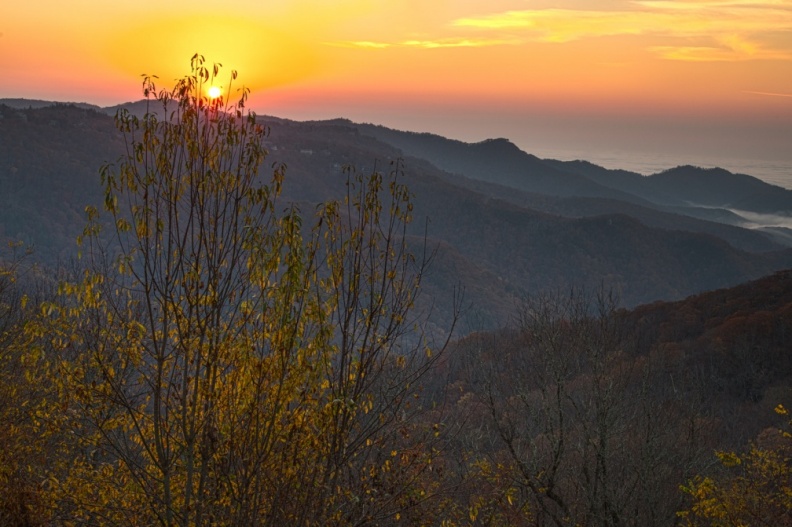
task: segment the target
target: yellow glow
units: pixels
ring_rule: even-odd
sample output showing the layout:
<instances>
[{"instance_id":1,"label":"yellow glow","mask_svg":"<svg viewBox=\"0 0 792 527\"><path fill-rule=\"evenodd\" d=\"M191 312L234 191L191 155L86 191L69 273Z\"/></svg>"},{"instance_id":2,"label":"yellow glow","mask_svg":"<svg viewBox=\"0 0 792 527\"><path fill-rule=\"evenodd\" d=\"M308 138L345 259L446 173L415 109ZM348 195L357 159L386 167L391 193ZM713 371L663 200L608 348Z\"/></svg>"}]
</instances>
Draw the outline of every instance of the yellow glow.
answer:
<instances>
[{"instance_id":1,"label":"yellow glow","mask_svg":"<svg viewBox=\"0 0 792 527\"><path fill-rule=\"evenodd\" d=\"M142 23L110 38L105 49L109 61L129 74L157 74L162 80L175 79L184 74L189 58L197 52L205 56L210 70L213 63L223 64L218 82L225 83L232 69L240 72L240 82L236 87L243 85L253 90L269 88L297 81L310 75L317 67L315 55L307 45L275 27L245 19L210 15L197 15L188 17L159 18L155 21Z\"/></svg>"},{"instance_id":2,"label":"yellow glow","mask_svg":"<svg viewBox=\"0 0 792 527\"><path fill-rule=\"evenodd\" d=\"M0 96L81 100L109 105L140 98L140 74L159 75L158 88L168 88L189 71L189 58L197 52L205 56L210 73L214 62L223 64L218 76L205 84L216 86L234 103L242 86L251 89L251 108L277 114L280 101L296 101L314 107L329 105L338 116L359 104L384 107L410 103L436 105L561 108L567 111L684 112L704 106L730 112L738 102L742 111L787 103L789 97L761 97L749 93L788 94L792 79L792 0L565 0L561 2L509 0L440 0L427 10L425 0L292 0L276 3L253 0L231 0L220 9L215 0L139 0L133 3L80 0L79 11L52 0L40 0L34 9L28 2L10 2L0 18L0 69L5 73ZM239 79L229 86L232 69L239 71ZM541 4L555 8L518 8Z\"/></svg>"},{"instance_id":3,"label":"yellow glow","mask_svg":"<svg viewBox=\"0 0 792 527\"><path fill-rule=\"evenodd\" d=\"M219 98L222 94L222 90L220 87L216 86L210 86L207 90L207 94L209 98L214 99Z\"/></svg>"}]
</instances>

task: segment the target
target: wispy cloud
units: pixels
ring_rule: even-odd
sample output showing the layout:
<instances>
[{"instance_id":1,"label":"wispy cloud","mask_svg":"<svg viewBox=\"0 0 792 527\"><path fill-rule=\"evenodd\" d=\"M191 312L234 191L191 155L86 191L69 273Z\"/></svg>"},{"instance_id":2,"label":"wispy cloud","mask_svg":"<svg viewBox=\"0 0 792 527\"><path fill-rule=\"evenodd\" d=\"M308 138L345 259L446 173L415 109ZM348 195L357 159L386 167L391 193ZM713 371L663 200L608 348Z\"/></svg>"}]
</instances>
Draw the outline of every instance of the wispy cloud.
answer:
<instances>
[{"instance_id":1,"label":"wispy cloud","mask_svg":"<svg viewBox=\"0 0 792 527\"><path fill-rule=\"evenodd\" d=\"M789 0L637 0L633 3L650 8L661 9L692 10L720 8L764 8L769 9L790 8Z\"/></svg>"},{"instance_id":2,"label":"wispy cloud","mask_svg":"<svg viewBox=\"0 0 792 527\"><path fill-rule=\"evenodd\" d=\"M442 38L444 39L424 40L408 40L400 43L402 46L417 47L430 49L437 48L462 47L484 47L516 44L520 42L518 39L481 39L459 38Z\"/></svg>"},{"instance_id":3,"label":"wispy cloud","mask_svg":"<svg viewBox=\"0 0 792 527\"><path fill-rule=\"evenodd\" d=\"M747 228L779 228L792 229L792 218L783 215L758 213L754 212L735 209L728 209L732 212L744 218L747 222L743 226Z\"/></svg>"},{"instance_id":4,"label":"wispy cloud","mask_svg":"<svg viewBox=\"0 0 792 527\"><path fill-rule=\"evenodd\" d=\"M733 35L712 39L717 41L718 45L710 46L650 46L648 49L664 59L703 62L754 60L792 60L792 51L788 50L767 48L756 42L746 40L739 36Z\"/></svg>"},{"instance_id":5,"label":"wispy cloud","mask_svg":"<svg viewBox=\"0 0 792 527\"><path fill-rule=\"evenodd\" d=\"M383 42L365 41L336 41L334 42L325 42L325 46L326 45L337 47L357 48L378 49L382 49L386 48L391 47L391 44Z\"/></svg>"},{"instance_id":6,"label":"wispy cloud","mask_svg":"<svg viewBox=\"0 0 792 527\"><path fill-rule=\"evenodd\" d=\"M730 62L761 59L766 60L792 60L792 53L783 52L775 50L763 50L759 52L749 54L741 53L729 48L701 46L654 46L647 48L663 59L697 62Z\"/></svg>"},{"instance_id":7,"label":"wispy cloud","mask_svg":"<svg viewBox=\"0 0 792 527\"><path fill-rule=\"evenodd\" d=\"M531 39L550 42L566 42L587 37L642 33L647 29L644 15L639 12L588 11L564 9L534 10L510 11L473 18L463 18L455 20L453 26L495 30L524 30Z\"/></svg>"},{"instance_id":8,"label":"wispy cloud","mask_svg":"<svg viewBox=\"0 0 792 527\"><path fill-rule=\"evenodd\" d=\"M467 48L497 46L517 44L521 42L520 40L515 38L505 39L487 39L465 38L441 38L437 39L414 39L395 42L351 41L345 41L329 42L325 44L334 46L356 48L381 49L397 47L432 49L443 48Z\"/></svg>"},{"instance_id":9,"label":"wispy cloud","mask_svg":"<svg viewBox=\"0 0 792 527\"><path fill-rule=\"evenodd\" d=\"M792 0L637 0L631 3L634 9L614 11L601 10L550 9L516 10L493 13L484 16L460 18L453 21L453 27L520 36L528 40L563 43L587 38L626 35L640 36L659 40L657 45L648 44L647 48L660 57L673 60L706 61L734 61L764 59L792 60ZM780 45L778 38L773 45L766 36L770 34L788 35ZM679 43L670 42L666 43L670 39L678 39Z\"/></svg>"},{"instance_id":10,"label":"wispy cloud","mask_svg":"<svg viewBox=\"0 0 792 527\"><path fill-rule=\"evenodd\" d=\"M775 93L771 92L753 91L745 91L744 93L752 94L757 95L776 97L791 98L792 98L792 93Z\"/></svg>"}]
</instances>

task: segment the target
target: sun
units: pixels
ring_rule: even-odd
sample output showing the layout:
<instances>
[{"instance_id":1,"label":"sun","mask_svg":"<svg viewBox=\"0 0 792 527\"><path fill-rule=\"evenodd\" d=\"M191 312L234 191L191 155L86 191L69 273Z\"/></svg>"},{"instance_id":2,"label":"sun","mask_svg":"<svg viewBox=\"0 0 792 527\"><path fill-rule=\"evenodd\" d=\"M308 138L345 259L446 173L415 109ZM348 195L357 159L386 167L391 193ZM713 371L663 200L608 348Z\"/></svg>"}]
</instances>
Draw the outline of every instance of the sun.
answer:
<instances>
[{"instance_id":1,"label":"sun","mask_svg":"<svg viewBox=\"0 0 792 527\"><path fill-rule=\"evenodd\" d=\"M220 87L216 86L210 86L207 91L208 98L215 99L222 95L222 90Z\"/></svg>"}]
</instances>

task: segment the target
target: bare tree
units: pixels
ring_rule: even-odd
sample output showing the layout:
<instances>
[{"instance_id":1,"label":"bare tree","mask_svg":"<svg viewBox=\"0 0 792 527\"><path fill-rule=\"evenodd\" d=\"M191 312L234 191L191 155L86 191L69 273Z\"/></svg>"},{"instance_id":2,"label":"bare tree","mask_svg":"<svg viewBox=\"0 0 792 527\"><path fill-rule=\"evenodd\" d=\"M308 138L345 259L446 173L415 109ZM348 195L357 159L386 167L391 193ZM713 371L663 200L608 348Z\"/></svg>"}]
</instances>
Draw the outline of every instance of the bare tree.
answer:
<instances>
[{"instance_id":1,"label":"bare tree","mask_svg":"<svg viewBox=\"0 0 792 527\"><path fill-rule=\"evenodd\" d=\"M634 335L620 321L614 296L601 292L593 296L577 290L568 294L542 295L527 300L519 312L519 343L507 354L485 349L480 362L487 364L484 397L500 448L493 448L490 455L508 467L506 477L532 515L529 524L543 526L570 526L671 525L680 506L679 484L690 471L697 455L695 414L684 401L684 395L657 388L659 366L647 357L637 356L633 350Z\"/></svg>"}]
</instances>

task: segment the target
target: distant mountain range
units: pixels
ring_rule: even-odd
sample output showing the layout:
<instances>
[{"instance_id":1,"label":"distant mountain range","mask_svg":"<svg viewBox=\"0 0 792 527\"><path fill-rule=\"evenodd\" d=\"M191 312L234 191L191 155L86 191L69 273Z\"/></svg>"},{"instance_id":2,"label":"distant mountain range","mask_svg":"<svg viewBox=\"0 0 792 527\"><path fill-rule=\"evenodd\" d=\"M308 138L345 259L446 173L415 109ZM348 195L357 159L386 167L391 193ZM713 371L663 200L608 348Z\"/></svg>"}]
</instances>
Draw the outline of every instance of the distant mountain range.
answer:
<instances>
[{"instance_id":1,"label":"distant mountain range","mask_svg":"<svg viewBox=\"0 0 792 527\"><path fill-rule=\"evenodd\" d=\"M436 135L397 131L374 125L354 125L363 133L375 137L400 149L407 155L426 159L443 170L478 180L504 185L526 191L563 197L571 196L609 198L642 204L671 207L700 207L733 209L765 214L789 212L792 208L792 191L766 183L756 178L742 174L734 174L722 169L705 169L689 166L680 166L648 177L624 170L609 170L585 161L567 161L543 160L522 151L507 139L494 139L472 144L447 139Z\"/></svg>"},{"instance_id":2,"label":"distant mountain range","mask_svg":"<svg viewBox=\"0 0 792 527\"><path fill-rule=\"evenodd\" d=\"M437 256L424 286L442 320L453 287L460 286L467 292L466 329L494 328L508 321L520 296L541 290L604 286L616 290L625 306L682 298L700 292L739 284L792 266L792 192L743 174L684 166L646 177L632 172L606 169L584 161L565 162L539 159L502 138L469 144L434 135L406 132L343 120L300 122L260 116L271 128L270 161L285 162L288 167L283 199L301 204L308 215L316 202L340 197L345 190L341 165L352 164L359 170L388 170L388 160L404 158L406 181L414 195L415 220L410 233L418 244L426 231ZM76 256L74 240L84 227L84 206L102 203L98 172L103 163L115 161L125 146L109 115L116 111L87 105L63 105L37 101L0 99L0 239L21 241L35 248L33 258L50 267ZM124 105L134 112L146 111L140 102Z\"/></svg>"}]
</instances>

